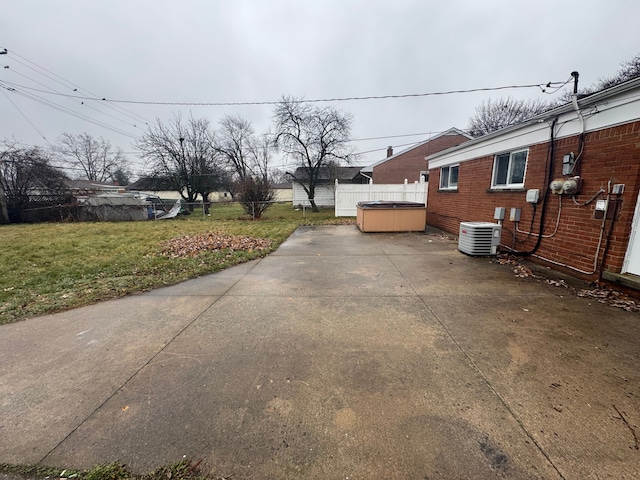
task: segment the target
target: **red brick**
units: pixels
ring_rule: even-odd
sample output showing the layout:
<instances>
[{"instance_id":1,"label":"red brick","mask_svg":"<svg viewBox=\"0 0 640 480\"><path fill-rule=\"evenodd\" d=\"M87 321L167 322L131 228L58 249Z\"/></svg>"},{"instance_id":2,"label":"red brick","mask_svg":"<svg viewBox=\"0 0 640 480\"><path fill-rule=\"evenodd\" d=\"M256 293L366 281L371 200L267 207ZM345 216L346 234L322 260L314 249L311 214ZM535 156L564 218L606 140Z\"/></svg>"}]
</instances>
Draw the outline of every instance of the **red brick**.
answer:
<instances>
[{"instance_id":1,"label":"red brick","mask_svg":"<svg viewBox=\"0 0 640 480\"><path fill-rule=\"evenodd\" d=\"M454 134L452 135L443 135L423 144L404 153L398 154L393 158L373 167L372 177L375 184L393 184L404 183L405 179L410 183L420 180L420 171L427 171L427 163L424 157L458 145L469 140L465 135Z\"/></svg>"},{"instance_id":2,"label":"red brick","mask_svg":"<svg viewBox=\"0 0 640 480\"><path fill-rule=\"evenodd\" d=\"M625 184L623 203L619 205L604 268L616 272L620 272L625 256L640 185L640 121L588 133L578 167L583 183L576 201L583 203L588 200L601 188L607 189L608 182ZM493 166L493 155L461 163L459 169L459 183L457 192L439 192L439 169L430 170L427 210L427 224L457 234L460 221L492 221L495 207L507 207L503 236L505 244L511 246L514 224L508 220L509 208L518 207L522 209L519 230L530 231L532 207L525 202L525 192L489 192ZM575 206L569 196L563 196L561 217L557 232L553 237L542 239L537 255L587 271L591 272L601 231L602 220L594 219L595 199L589 206ZM548 144L530 145L525 182L525 189L536 188L541 189L541 197L549 194L543 232L548 235L555 230L560 197L550 194L545 176ZM575 136L559 140L555 149L553 178L562 178L562 157L570 151L578 152L579 138ZM517 248L523 251L530 249L537 240L537 236L517 233ZM538 233L541 210L541 203L536 211L532 232ZM599 260L603 252L610 226L608 219L599 253ZM583 278L592 279L598 274L590 275L579 274ZM606 199L605 192L597 198Z\"/></svg>"}]
</instances>

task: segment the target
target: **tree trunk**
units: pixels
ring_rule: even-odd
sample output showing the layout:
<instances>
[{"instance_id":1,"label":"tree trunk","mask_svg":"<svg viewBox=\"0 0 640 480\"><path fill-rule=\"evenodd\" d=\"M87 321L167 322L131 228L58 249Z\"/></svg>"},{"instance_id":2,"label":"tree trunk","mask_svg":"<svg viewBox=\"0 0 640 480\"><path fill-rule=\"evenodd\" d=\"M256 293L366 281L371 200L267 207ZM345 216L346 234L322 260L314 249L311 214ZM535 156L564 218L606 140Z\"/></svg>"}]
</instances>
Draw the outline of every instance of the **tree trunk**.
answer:
<instances>
[{"instance_id":1,"label":"tree trunk","mask_svg":"<svg viewBox=\"0 0 640 480\"><path fill-rule=\"evenodd\" d=\"M203 203L203 210L205 215L209 215L210 211L209 212L210 202L209 197L210 193L202 193Z\"/></svg>"},{"instance_id":2,"label":"tree trunk","mask_svg":"<svg viewBox=\"0 0 640 480\"><path fill-rule=\"evenodd\" d=\"M317 213L319 213L319 210L315 202L315 184L311 183L310 183L309 187L304 189L306 191L312 210L312 212Z\"/></svg>"},{"instance_id":3,"label":"tree trunk","mask_svg":"<svg viewBox=\"0 0 640 480\"><path fill-rule=\"evenodd\" d=\"M197 197L197 194L194 195L191 191L187 190L187 195L180 191L180 195L187 205L189 212L193 212L194 210L194 204Z\"/></svg>"},{"instance_id":4,"label":"tree trunk","mask_svg":"<svg viewBox=\"0 0 640 480\"><path fill-rule=\"evenodd\" d=\"M0 224L4 224L9 223L9 217L5 193L2 184L0 184Z\"/></svg>"}]
</instances>

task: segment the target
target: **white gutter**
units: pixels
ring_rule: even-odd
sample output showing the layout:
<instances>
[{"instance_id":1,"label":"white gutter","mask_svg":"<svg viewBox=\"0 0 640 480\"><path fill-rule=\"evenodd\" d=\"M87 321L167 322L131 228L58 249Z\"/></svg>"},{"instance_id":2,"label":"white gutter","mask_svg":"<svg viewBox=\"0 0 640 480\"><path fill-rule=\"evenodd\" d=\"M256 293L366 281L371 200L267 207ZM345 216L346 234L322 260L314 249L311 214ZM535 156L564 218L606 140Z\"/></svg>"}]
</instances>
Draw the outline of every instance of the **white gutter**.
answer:
<instances>
[{"instance_id":1,"label":"white gutter","mask_svg":"<svg viewBox=\"0 0 640 480\"><path fill-rule=\"evenodd\" d=\"M572 123L581 120L572 102L538 115L523 123L504 128L449 149L427 156L428 168L432 169L459 163L477 158L541 143L548 141L547 124L553 118L558 117L558 139L576 135L583 132L582 126ZM591 118L589 132L637 120L640 118L640 109L637 104L640 103L640 77L606 90L589 96L577 101L579 108L584 111L591 107L595 109ZM618 110L617 114L612 110Z\"/></svg>"}]
</instances>

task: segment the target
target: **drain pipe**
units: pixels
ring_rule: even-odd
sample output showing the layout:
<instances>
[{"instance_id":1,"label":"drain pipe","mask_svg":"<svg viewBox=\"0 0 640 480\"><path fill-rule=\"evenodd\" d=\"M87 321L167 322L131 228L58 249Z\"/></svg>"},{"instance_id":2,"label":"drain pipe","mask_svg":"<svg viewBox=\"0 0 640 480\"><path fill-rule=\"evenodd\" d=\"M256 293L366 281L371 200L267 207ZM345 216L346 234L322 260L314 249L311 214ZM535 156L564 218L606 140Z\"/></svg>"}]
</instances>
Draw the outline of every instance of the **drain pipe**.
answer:
<instances>
[{"instance_id":1,"label":"drain pipe","mask_svg":"<svg viewBox=\"0 0 640 480\"><path fill-rule=\"evenodd\" d=\"M544 221L547 208L548 196L549 198L548 186L551 182L553 177L555 148L555 127L559 117L555 117L552 122L550 128L550 138L547 162L547 176L545 186L545 192L542 203L540 216L539 231L540 233L537 237L536 243L532 249L528 252L514 251L510 252L516 256L526 256L533 255L538 249L541 243L543 237L542 233L544 228Z\"/></svg>"},{"instance_id":2,"label":"drain pipe","mask_svg":"<svg viewBox=\"0 0 640 480\"><path fill-rule=\"evenodd\" d=\"M615 203L612 217L611 217L609 230L607 236L605 245L600 263L598 268L599 272L599 281L602 281L605 263L606 257L610 246L610 242L615 223L619 205L620 201L620 194L616 194L615 200L616 199ZM608 211L605 211L604 216L605 221L607 216ZM608 207L610 205L609 200L607 200Z\"/></svg>"}]
</instances>

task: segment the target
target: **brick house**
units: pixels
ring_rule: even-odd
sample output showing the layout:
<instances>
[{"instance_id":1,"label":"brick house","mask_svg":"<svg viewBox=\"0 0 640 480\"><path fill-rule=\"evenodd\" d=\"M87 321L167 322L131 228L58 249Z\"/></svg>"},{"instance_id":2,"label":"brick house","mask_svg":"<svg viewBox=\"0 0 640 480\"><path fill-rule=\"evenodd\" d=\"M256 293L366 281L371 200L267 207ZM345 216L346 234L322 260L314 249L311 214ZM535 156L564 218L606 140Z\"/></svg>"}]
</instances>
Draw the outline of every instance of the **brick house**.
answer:
<instances>
[{"instance_id":1,"label":"brick house","mask_svg":"<svg viewBox=\"0 0 640 480\"><path fill-rule=\"evenodd\" d=\"M602 279L632 288L640 287L640 79L635 79L580 99L574 104L568 104L543 113L521 124L503 129L427 157L430 180L427 220L429 225L457 234L462 221L494 221L495 207L506 207L506 214L502 229L501 250L528 253L533 260L588 280ZM520 221L510 218L511 208L519 209Z\"/></svg>"},{"instance_id":2,"label":"brick house","mask_svg":"<svg viewBox=\"0 0 640 480\"><path fill-rule=\"evenodd\" d=\"M361 172L373 178L374 184L402 184L406 180L410 183L420 180L420 175L427 175L425 157L432 154L458 145L471 139L469 135L454 127L429 139L395 154L392 147L388 147L386 158L364 168Z\"/></svg>"}]
</instances>

